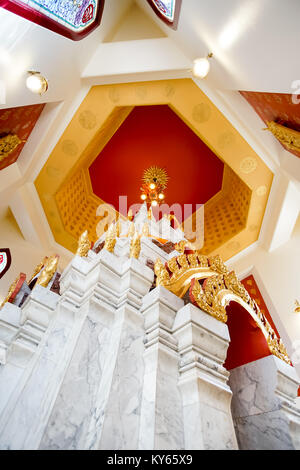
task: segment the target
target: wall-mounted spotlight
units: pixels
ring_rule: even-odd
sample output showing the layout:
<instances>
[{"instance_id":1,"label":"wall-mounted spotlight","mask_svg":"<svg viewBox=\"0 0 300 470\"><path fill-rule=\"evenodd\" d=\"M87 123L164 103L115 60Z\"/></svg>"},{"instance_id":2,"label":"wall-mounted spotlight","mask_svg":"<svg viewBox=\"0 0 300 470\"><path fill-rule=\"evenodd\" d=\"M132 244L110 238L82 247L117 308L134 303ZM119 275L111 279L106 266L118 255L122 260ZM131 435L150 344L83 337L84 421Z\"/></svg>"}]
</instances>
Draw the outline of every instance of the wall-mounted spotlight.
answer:
<instances>
[{"instance_id":1,"label":"wall-mounted spotlight","mask_svg":"<svg viewBox=\"0 0 300 470\"><path fill-rule=\"evenodd\" d=\"M41 95L45 93L48 89L48 82L46 78L42 76L40 72L32 71L28 71L28 76L26 80L26 85L28 89L34 93L37 93Z\"/></svg>"},{"instance_id":2,"label":"wall-mounted spotlight","mask_svg":"<svg viewBox=\"0 0 300 470\"><path fill-rule=\"evenodd\" d=\"M210 65L209 60L213 55L213 53L209 53L206 57L194 59L192 72L195 77L198 78L202 79L206 77L210 69Z\"/></svg>"}]
</instances>

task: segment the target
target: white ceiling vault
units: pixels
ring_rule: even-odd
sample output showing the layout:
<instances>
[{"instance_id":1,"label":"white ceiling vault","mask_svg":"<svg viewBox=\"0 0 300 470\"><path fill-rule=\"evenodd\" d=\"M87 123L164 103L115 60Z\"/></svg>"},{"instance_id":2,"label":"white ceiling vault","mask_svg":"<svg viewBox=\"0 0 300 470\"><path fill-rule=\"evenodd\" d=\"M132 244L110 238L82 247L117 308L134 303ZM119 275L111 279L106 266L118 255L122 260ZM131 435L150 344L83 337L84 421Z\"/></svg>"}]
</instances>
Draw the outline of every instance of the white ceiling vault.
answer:
<instances>
[{"instance_id":1,"label":"white ceiling vault","mask_svg":"<svg viewBox=\"0 0 300 470\"><path fill-rule=\"evenodd\" d=\"M300 7L298 0L219 0L183 0L177 31L173 30L160 21L145 0L106 0L101 25L85 39L75 42L58 35L0 8L0 109L46 102L47 104L18 161L0 172L0 207L10 207L25 239L32 240L43 248L53 247L68 258L68 253L54 241L33 183L56 143L91 86L97 84L191 77L192 60L213 51L210 73L205 80L194 80L197 84L239 131L274 173L274 180L260 241L270 250L288 240L293 230L299 211L300 160L286 152L270 134L262 131L263 123L250 106L238 92L240 90L291 93L292 82L300 78L300 71L297 60L300 31L299 25ZM49 80L49 91L41 97L32 93L24 86L27 70L38 70ZM282 210L288 211L290 223L285 223Z\"/></svg>"}]
</instances>

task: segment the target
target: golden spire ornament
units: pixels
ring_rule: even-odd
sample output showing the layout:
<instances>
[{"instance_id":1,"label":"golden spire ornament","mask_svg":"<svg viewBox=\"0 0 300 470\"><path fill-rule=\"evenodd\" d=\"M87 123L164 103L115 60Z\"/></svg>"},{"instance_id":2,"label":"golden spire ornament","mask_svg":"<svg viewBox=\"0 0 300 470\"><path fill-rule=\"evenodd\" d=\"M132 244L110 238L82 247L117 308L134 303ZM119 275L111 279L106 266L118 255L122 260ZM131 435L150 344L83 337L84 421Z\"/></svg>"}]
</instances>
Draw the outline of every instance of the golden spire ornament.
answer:
<instances>
[{"instance_id":1,"label":"golden spire ornament","mask_svg":"<svg viewBox=\"0 0 300 470\"><path fill-rule=\"evenodd\" d=\"M129 227L128 234L127 232L127 237L133 237L136 231L134 222L131 222L131 223Z\"/></svg>"},{"instance_id":2,"label":"golden spire ornament","mask_svg":"<svg viewBox=\"0 0 300 470\"><path fill-rule=\"evenodd\" d=\"M112 253L114 252L114 248L116 243L116 228L114 223L112 223L108 229L105 241L104 246L103 248Z\"/></svg>"},{"instance_id":3,"label":"golden spire ornament","mask_svg":"<svg viewBox=\"0 0 300 470\"><path fill-rule=\"evenodd\" d=\"M36 285L39 285L43 287L47 287L57 269L59 257L58 255L54 255L49 257L46 261L44 268L41 273L38 279L37 280Z\"/></svg>"},{"instance_id":4,"label":"golden spire ornament","mask_svg":"<svg viewBox=\"0 0 300 470\"><path fill-rule=\"evenodd\" d=\"M91 243L88 237L88 232L86 229L81 235L78 242L78 246L77 250L76 255L79 255L81 257L86 257L91 246Z\"/></svg>"},{"instance_id":5,"label":"golden spire ornament","mask_svg":"<svg viewBox=\"0 0 300 470\"><path fill-rule=\"evenodd\" d=\"M130 258L133 258L138 259L140 254L141 248L141 237L136 231L134 235L131 239L130 250Z\"/></svg>"},{"instance_id":6,"label":"golden spire ornament","mask_svg":"<svg viewBox=\"0 0 300 470\"><path fill-rule=\"evenodd\" d=\"M149 226L147 222L145 222L142 228L142 236L145 237L149 237L150 235Z\"/></svg>"}]
</instances>

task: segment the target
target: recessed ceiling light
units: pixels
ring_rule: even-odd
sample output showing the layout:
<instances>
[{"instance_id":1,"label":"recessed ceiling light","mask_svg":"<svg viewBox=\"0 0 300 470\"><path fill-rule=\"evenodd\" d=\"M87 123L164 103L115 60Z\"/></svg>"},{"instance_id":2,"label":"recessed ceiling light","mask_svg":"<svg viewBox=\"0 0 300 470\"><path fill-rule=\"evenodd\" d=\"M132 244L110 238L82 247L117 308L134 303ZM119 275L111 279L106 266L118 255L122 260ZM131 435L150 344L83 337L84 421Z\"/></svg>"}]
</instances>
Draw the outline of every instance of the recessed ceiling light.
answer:
<instances>
[{"instance_id":1,"label":"recessed ceiling light","mask_svg":"<svg viewBox=\"0 0 300 470\"><path fill-rule=\"evenodd\" d=\"M26 80L26 85L28 89L34 93L37 93L41 95L45 93L48 89L48 82L45 77L44 77L39 73L41 72L32 71L28 71L28 76Z\"/></svg>"}]
</instances>

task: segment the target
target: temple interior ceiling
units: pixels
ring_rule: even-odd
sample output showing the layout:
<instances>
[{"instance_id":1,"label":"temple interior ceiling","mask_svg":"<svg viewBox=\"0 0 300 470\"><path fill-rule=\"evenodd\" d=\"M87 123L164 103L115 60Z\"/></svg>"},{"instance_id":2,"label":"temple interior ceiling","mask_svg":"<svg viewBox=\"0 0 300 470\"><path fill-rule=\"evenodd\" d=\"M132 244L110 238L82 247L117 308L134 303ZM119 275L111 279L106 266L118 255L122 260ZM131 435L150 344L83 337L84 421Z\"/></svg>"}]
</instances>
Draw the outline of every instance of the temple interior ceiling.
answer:
<instances>
[{"instance_id":1,"label":"temple interior ceiling","mask_svg":"<svg viewBox=\"0 0 300 470\"><path fill-rule=\"evenodd\" d=\"M55 239L60 244L72 251L76 251L78 237L87 227L94 242L98 238L96 227L100 219L96 217L97 208L101 202L112 203L119 190L108 163L106 175L105 157L113 158L113 152L123 141L117 136L130 128L130 118L145 110L145 106L160 106L187 135L192 131L193 151L189 162L193 168L186 163L183 154L178 153L171 166L172 150L154 164L165 162L170 175L177 174L172 183L180 193L181 185L183 193L180 202L184 203L184 186L191 185L192 203L200 203L198 196L206 200L204 208L205 236L203 254L213 254L217 252L226 260L254 242L258 237L272 181L273 174L245 140L192 80L185 79L112 85L93 86L83 101L43 167L35 182L36 188ZM131 170L126 158L119 154L121 168L116 170L116 179L123 182L132 199L136 191L136 202L139 202L141 170L146 168L150 161L147 152L142 153L142 146L134 149L140 153L138 163L127 180L127 175ZM205 194L200 189L203 179L213 180L214 192ZM179 175L182 167L185 177L183 182ZM110 182L101 185L102 177ZM200 148L202 153L197 160L196 155ZM90 178L92 169L95 177ZM170 195L173 188L170 182ZM124 156L129 150L124 149ZM222 180L218 174L223 174ZM149 112L155 111L154 107Z\"/></svg>"}]
</instances>

